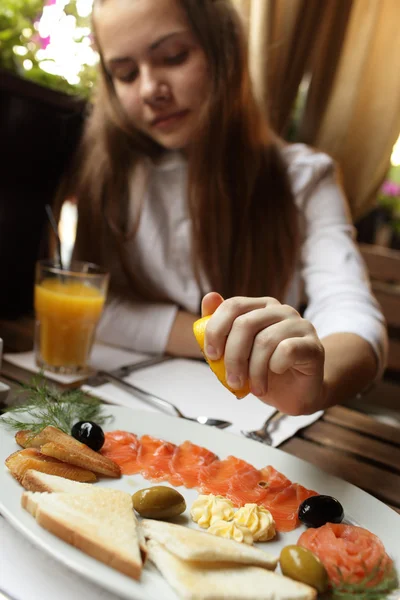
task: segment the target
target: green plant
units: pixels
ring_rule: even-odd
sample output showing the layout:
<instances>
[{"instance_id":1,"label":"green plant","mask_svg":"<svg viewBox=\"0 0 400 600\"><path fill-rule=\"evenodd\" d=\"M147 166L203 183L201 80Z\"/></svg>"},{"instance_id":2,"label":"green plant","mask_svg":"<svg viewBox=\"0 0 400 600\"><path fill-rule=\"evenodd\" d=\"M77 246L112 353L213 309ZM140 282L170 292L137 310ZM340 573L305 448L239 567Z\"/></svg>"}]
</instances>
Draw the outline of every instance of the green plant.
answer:
<instances>
[{"instance_id":1,"label":"green plant","mask_svg":"<svg viewBox=\"0 0 400 600\"><path fill-rule=\"evenodd\" d=\"M44 86L71 94L77 94L85 97L89 97L96 75L96 66L82 63L77 82L71 84L63 74L52 74L46 67L51 61L40 56L48 41L42 39L37 30L37 24L42 15L44 6L44 0L1 0L0 7L0 68L8 70L20 76L34 81ZM76 0L68 0L64 8L65 15L71 15L75 18L77 30L88 27L90 19L79 15L77 9ZM84 39L89 37L86 34L75 40L74 44L86 44Z\"/></svg>"},{"instance_id":2,"label":"green plant","mask_svg":"<svg viewBox=\"0 0 400 600\"><path fill-rule=\"evenodd\" d=\"M73 425L80 421L95 421L98 425L102 425L113 418L103 414L103 406L100 400L87 395L79 389L60 391L48 384L42 373L34 377L28 385L21 385L21 391L27 392L28 396L27 400L22 404L8 408L5 412L12 416L3 418L3 422L11 429L18 430L28 429L35 435L48 426L57 427L69 435Z\"/></svg>"},{"instance_id":3,"label":"green plant","mask_svg":"<svg viewBox=\"0 0 400 600\"><path fill-rule=\"evenodd\" d=\"M32 33L33 23L37 16L42 12L43 4L42 0L3 0L0 6L0 67L10 70L20 72L22 67L21 58L15 54L14 47L29 43L27 32ZM29 58L33 57L32 48L28 50Z\"/></svg>"}]
</instances>

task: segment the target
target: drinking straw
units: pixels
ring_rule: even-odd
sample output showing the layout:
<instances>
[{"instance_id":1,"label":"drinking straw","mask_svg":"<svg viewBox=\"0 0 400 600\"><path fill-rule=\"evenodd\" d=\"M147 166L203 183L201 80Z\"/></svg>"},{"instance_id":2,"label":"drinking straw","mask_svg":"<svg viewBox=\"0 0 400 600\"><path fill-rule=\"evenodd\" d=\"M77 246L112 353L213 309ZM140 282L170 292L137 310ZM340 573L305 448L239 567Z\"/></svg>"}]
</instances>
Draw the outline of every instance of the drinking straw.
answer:
<instances>
[{"instance_id":1,"label":"drinking straw","mask_svg":"<svg viewBox=\"0 0 400 600\"><path fill-rule=\"evenodd\" d=\"M60 269L63 270L63 266L61 254L61 241L59 235L57 226L50 204L46 204L45 209L52 228L56 238L56 248L57 258L59 265Z\"/></svg>"}]
</instances>

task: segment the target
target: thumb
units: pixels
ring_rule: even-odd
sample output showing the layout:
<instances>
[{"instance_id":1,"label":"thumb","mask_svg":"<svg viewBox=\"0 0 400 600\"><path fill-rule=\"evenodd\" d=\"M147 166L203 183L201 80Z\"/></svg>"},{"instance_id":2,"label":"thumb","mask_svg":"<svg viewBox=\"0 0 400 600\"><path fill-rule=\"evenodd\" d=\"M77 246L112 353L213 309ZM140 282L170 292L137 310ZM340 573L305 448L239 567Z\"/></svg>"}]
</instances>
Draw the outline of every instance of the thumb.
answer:
<instances>
[{"instance_id":1,"label":"thumb","mask_svg":"<svg viewBox=\"0 0 400 600\"><path fill-rule=\"evenodd\" d=\"M202 317L212 315L224 300L222 296L216 292L210 292L203 297L202 304Z\"/></svg>"}]
</instances>

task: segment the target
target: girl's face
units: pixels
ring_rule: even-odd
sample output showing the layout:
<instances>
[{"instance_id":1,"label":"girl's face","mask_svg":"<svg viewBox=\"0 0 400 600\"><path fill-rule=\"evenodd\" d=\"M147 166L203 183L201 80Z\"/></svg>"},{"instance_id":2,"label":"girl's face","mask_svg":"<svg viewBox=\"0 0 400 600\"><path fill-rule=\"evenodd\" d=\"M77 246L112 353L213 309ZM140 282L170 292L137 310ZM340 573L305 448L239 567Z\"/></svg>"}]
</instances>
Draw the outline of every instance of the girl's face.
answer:
<instances>
[{"instance_id":1,"label":"girl's face","mask_svg":"<svg viewBox=\"0 0 400 600\"><path fill-rule=\"evenodd\" d=\"M185 149L193 142L201 110L209 95L210 81L205 54L191 30L178 0L106 0L95 12L96 31L105 66L112 79L116 93L129 119L135 127L167 149Z\"/></svg>"}]
</instances>

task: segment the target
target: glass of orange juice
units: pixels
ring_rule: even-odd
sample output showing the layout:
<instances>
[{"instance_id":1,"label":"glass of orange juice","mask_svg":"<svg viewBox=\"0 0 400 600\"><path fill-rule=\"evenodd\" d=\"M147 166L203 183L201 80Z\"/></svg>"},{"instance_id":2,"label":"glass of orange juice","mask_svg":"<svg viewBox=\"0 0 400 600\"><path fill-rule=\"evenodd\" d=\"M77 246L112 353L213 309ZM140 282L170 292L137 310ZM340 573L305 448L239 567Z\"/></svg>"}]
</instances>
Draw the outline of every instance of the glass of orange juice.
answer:
<instances>
[{"instance_id":1,"label":"glass of orange juice","mask_svg":"<svg viewBox=\"0 0 400 600\"><path fill-rule=\"evenodd\" d=\"M96 328L102 313L108 287L109 275L95 264L76 261L72 261L68 269L61 269L55 261L43 260L36 263L34 302L36 323L35 328L35 355L37 365L46 370L63 374L75 374L87 372L89 359L95 335Z\"/></svg>"}]
</instances>

